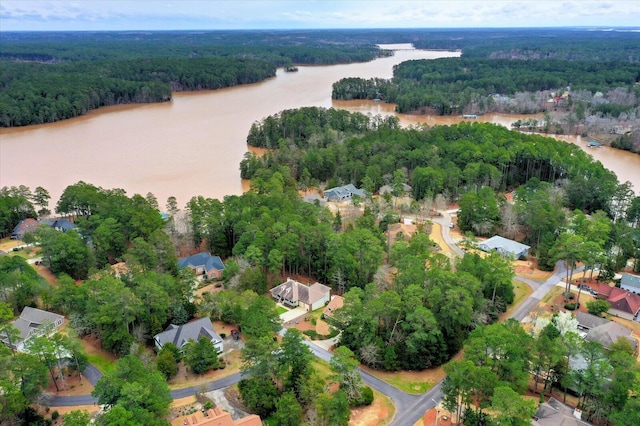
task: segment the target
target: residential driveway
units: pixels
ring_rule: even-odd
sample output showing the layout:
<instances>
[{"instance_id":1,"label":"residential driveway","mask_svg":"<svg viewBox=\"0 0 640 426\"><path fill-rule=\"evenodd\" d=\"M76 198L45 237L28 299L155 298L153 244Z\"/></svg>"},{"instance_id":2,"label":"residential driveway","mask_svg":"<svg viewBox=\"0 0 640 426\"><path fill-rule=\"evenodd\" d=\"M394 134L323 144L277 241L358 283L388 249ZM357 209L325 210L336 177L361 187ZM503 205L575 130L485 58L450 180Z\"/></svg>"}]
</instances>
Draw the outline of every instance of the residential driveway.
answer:
<instances>
[{"instance_id":1,"label":"residential driveway","mask_svg":"<svg viewBox=\"0 0 640 426\"><path fill-rule=\"evenodd\" d=\"M327 351L329 351L331 347L336 346L340 338L340 334L338 334L338 335L330 339L322 340L318 340L314 341L315 344L320 347Z\"/></svg>"},{"instance_id":2,"label":"residential driveway","mask_svg":"<svg viewBox=\"0 0 640 426\"><path fill-rule=\"evenodd\" d=\"M282 319L283 324L296 319L303 316L307 314L307 311L303 308L299 307L290 310L280 315L281 321Z\"/></svg>"}]
</instances>

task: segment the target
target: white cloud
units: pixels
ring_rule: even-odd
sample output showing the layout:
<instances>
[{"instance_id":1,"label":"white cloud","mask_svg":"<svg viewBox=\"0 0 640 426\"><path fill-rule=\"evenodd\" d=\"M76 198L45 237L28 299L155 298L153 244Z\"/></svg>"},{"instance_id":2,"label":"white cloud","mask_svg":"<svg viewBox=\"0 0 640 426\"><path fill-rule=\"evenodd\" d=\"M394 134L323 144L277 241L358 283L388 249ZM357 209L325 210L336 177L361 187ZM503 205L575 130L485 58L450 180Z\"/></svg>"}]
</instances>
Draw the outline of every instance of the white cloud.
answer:
<instances>
[{"instance_id":1,"label":"white cloud","mask_svg":"<svg viewBox=\"0 0 640 426\"><path fill-rule=\"evenodd\" d=\"M630 0L612 1L590 0L560 2L549 0L528 0L406 1L352 0L342 1L326 0L308 1L280 0L276 1L256 0L220 1L188 0L184 1L150 0L127 1L123 0L70 1L62 0L53 1L3 0L0 9L0 30L127 29L182 29L317 28L472 27L613 26L637 26L640 19L640 2Z\"/></svg>"}]
</instances>

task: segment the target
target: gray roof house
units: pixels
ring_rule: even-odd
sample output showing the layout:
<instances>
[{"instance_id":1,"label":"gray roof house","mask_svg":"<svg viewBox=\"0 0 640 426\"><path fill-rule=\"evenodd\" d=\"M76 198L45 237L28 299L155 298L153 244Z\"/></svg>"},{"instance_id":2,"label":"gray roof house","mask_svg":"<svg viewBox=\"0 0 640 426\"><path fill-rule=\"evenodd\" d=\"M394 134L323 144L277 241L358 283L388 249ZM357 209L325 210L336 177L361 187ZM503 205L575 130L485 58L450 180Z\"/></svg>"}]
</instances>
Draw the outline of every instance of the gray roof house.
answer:
<instances>
[{"instance_id":1,"label":"gray roof house","mask_svg":"<svg viewBox=\"0 0 640 426\"><path fill-rule=\"evenodd\" d=\"M205 317L180 326L171 324L166 330L154 336L155 347L160 350L164 344L170 342L182 349L189 340L197 341L201 338L205 338L210 340L219 353L223 351L223 345L222 338L216 333L209 317Z\"/></svg>"},{"instance_id":2,"label":"gray roof house","mask_svg":"<svg viewBox=\"0 0 640 426\"><path fill-rule=\"evenodd\" d=\"M620 288L640 295L640 276L626 273L622 275L620 283Z\"/></svg>"},{"instance_id":3,"label":"gray roof house","mask_svg":"<svg viewBox=\"0 0 640 426\"><path fill-rule=\"evenodd\" d=\"M503 256L509 256L515 259L527 256L530 246L496 235L485 241L479 243L478 245L481 250L489 252L492 251L496 251Z\"/></svg>"},{"instance_id":4,"label":"gray roof house","mask_svg":"<svg viewBox=\"0 0 640 426\"><path fill-rule=\"evenodd\" d=\"M577 312L576 317L580 329L586 330L586 335L585 340L590 341L594 341L602 344L605 349L607 349L620 338L624 338L628 340L636 354L638 349L638 341L632 335L633 331L613 321L582 312Z\"/></svg>"},{"instance_id":5,"label":"gray roof house","mask_svg":"<svg viewBox=\"0 0 640 426\"><path fill-rule=\"evenodd\" d=\"M197 254L179 259L178 264L179 268L183 268L188 267L196 271L196 275L206 275L208 279L217 278L221 278L224 268L224 264L219 256L213 256L208 252L202 252Z\"/></svg>"},{"instance_id":6,"label":"gray roof house","mask_svg":"<svg viewBox=\"0 0 640 426\"><path fill-rule=\"evenodd\" d=\"M33 233L37 228L40 224L36 219L30 218L26 218L28 219L21 220L14 228L10 237L10 239L16 239L23 240L25 233Z\"/></svg>"},{"instance_id":7,"label":"gray roof house","mask_svg":"<svg viewBox=\"0 0 640 426\"><path fill-rule=\"evenodd\" d=\"M70 230L77 230L77 226L72 222L65 218L61 218L57 219L46 219L38 221L42 224L48 225L58 231L62 232L66 232Z\"/></svg>"},{"instance_id":8,"label":"gray roof house","mask_svg":"<svg viewBox=\"0 0 640 426\"><path fill-rule=\"evenodd\" d=\"M353 195L357 195L362 198L366 197L365 196L364 191L355 187L352 183L344 186L332 188L324 191L325 198L329 201L341 201L352 198Z\"/></svg>"},{"instance_id":9,"label":"gray roof house","mask_svg":"<svg viewBox=\"0 0 640 426\"><path fill-rule=\"evenodd\" d=\"M603 325L611 321L610 320L587 313L579 311L576 311L575 317L578 321L578 328L584 330L589 330Z\"/></svg>"},{"instance_id":10,"label":"gray roof house","mask_svg":"<svg viewBox=\"0 0 640 426\"><path fill-rule=\"evenodd\" d=\"M627 339L637 355L638 347L638 342L632 335L632 330L625 327L610 320L608 323L589 330L586 337L586 341L594 341L602 344L605 349L609 349L611 345L621 338Z\"/></svg>"},{"instance_id":11,"label":"gray roof house","mask_svg":"<svg viewBox=\"0 0 640 426\"><path fill-rule=\"evenodd\" d=\"M25 307L21 313L20 317L12 323L13 327L20 331L20 335L19 340L14 342L9 342L7 338L6 334L0 335L0 339L8 346L17 351L24 351L24 347L26 343L30 338L42 335L48 331L50 332L54 331L64 323L64 316L30 307Z\"/></svg>"},{"instance_id":12,"label":"gray roof house","mask_svg":"<svg viewBox=\"0 0 640 426\"><path fill-rule=\"evenodd\" d=\"M591 424L581 419L582 411L576 408L575 409L562 403L554 398L550 398L549 401L544 403L539 406L533 419L532 420L532 424L536 426L590 426Z\"/></svg>"}]
</instances>

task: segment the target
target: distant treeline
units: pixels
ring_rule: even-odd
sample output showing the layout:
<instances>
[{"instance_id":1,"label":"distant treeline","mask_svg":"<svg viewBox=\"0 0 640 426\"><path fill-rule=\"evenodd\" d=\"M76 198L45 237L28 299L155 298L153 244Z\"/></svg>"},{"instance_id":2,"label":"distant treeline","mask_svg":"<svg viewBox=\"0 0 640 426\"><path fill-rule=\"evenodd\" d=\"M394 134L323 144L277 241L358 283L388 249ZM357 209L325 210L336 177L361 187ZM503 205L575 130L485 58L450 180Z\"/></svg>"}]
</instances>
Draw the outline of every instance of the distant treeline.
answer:
<instances>
[{"instance_id":1,"label":"distant treeline","mask_svg":"<svg viewBox=\"0 0 640 426\"><path fill-rule=\"evenodd\" d=\"M324 65L367 61L392 53L378 48L375 44L412 43L416 48L462 50L464 58L557 59L607 64L616 63L622 74L605 73L616 81L628 81L626 64L637 64L640 60L637 47L640 37L637 33L618 31L588 31L581 29L452 29L448 30L410 29L368 30L300 30L121 32L0 32L0 126L5 127L44 123L77 116L99 106L123 103L167 101L171 90L190 90L211 89L261 80L273 76L275 67L295 64ZM395 91L400 110L407 111L420 105L436 104L443 112L457 108L479 91L486 93L496 91L514 76L519 77L522 66L532 67L531 63L516 65L505 65L469 88L472 79L446 82L453 74L445 73L443 92L454 99L440 99L440 94L430 93L415 82ZM550 77L541 78L543 87L558 82L574 85L579 79L569 75L558 75L573 69L562 64L559 69L552 69ZM600 74L601 68L582 69L581 73ZM384 97L389 101L395 95L390 87ZM538 75L545 72L545 65L535 65ZM520 83L506 84L506 90L517 88ZM343 90L340 98L357 97ZM413 92L417 85L418 91L403 97L400 92ZM429 99L416 100L417 95ZM636 67L635 82L639 78Z\"/></svg>"},{"instance_id":2,"label":"distant treeline","mask_svg":"<svg viewBox=\"0 0 640 426\"><path fill-rule=\"evenodd\" d=\"M191 58L228 56L258 58L274 62L280 66L292 63L321 65L369 61L381 54L369 36L363 40L355 40L347 36L348 31L283 31L210 31L194 32L190 31L118 32L12 32L0 34L0 60L32 60L48 62L65 61L94 61L104 59L131 59L145 57L186 57Z\"/></svg>"},{"instance_id":3,"label":"distant treeline","mask_svg":"<svg viewBox=\"0 0 640 426\"><path fill-rule=\"evenodd\" d=\"M0 125L7 127L53 122L81 115L101 106L131 103L160 102L171 100L171 91L215 89L260 81L275 75L275 66L268 61L230 58L148 58L146 59L52 64L0 62L0 78L2 89L0 96Z\"/></svg>"},{"instance_id":4,"label":"distant treeline","mask_svg":"<svg viewBox=\"0 0 640 426\"><path fill-rule=\"evenodd\" d=\"M372 45L337 45L313 40L283 41L281 37L270 38L266 33L257 38L254 33L234 32L193 34L185 32L126 33L111 33L58 32L54 33L2 33L0 41L0 127L10 127L53 122L84 114L93 109L114 104L161 102L170 100L172 91L208 90L261 81L274 76L278 66L287 66L293 63L319 65L368 61L380 56L389 54Z\"/></svg>"},{"instance_id":5,"label":"distant treeline","mask_svg":"<svg viewBox=\"0 0 640 426\"><path fill-rule=\"evenodd\" d=\"M393 80L351 78L343 79L333 85L332 98L340 100L381 98L388 102L397 104L397 111L403 113L430 109L441 115L459 114L471 104L477 104L477 110L484 111L493 100L492 94L510 95L520 92L536 92L552 90L563 91L567 89L605 92L620 87L635 91L634 86L640 79L640 68L635 64L615 62L596 62L556 60L522 60L459 58L444 58L435 60L417 60L404 62L395 67Z\"/></svg>"}]
</instances>

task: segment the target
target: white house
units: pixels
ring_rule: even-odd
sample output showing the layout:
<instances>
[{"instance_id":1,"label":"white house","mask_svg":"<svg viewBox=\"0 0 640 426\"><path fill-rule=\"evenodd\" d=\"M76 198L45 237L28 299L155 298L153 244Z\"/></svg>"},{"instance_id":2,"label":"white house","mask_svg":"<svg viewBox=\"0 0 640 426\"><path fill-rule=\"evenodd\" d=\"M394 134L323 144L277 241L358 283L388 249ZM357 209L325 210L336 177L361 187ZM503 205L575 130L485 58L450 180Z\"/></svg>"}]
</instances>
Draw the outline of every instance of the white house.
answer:
<instances>
[{"instance_id":1,"label":"white house","mask_svg":"<svg viewBox=\"0 0 640 426\"><path fill-rule=\"evenodd\" d=\"M45 333L52 333L64 323L64 317L61 315L31 307L25 307L21 313L20 317L11 324L21 333L18 341L9 342L6 334L0 335L0 340L14 350L22 352L27 341L32 338L43 335Z\"/></svg>"},{"instance_id":2,"label":"white house","mask_svg":"<svg viewBox=\"0 0 640 426\"><path fill-rule=\"evenodd\" d=\"M509 256L515 259L527 256L530 246L499 236L493 236L487 240L479 243L478 245L481 250L489 252L496 251L503 256Z\"/></svg>"}]
</instances>

